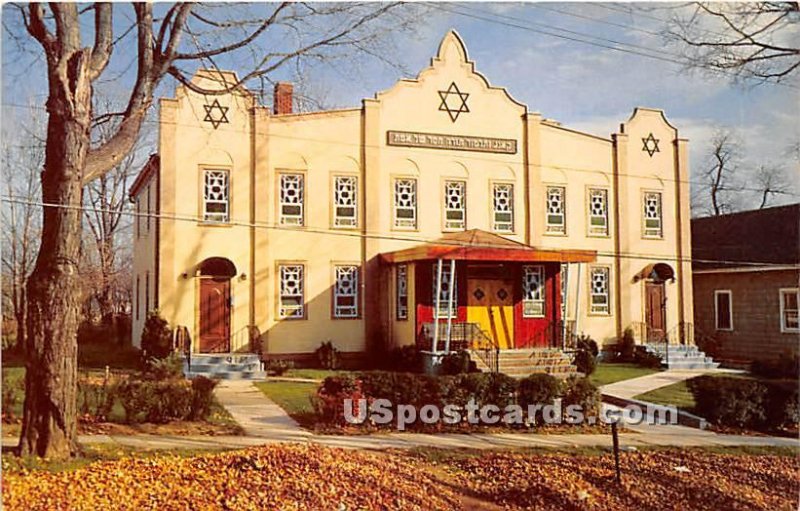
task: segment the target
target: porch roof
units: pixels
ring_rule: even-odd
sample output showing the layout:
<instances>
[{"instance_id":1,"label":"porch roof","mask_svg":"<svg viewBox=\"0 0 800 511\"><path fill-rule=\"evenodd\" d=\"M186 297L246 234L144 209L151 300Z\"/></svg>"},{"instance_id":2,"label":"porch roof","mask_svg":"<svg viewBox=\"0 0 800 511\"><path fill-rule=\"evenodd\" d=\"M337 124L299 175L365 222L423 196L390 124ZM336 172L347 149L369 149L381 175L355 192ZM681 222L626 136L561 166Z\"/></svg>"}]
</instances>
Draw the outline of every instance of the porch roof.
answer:
<instances>
[{"instance_id":1,"label":"porch roof","mask_svg":"<svg viewBox=\"0 0 800 511\"><path fill-rule=\"evenodd\" d=\"M387 263L400 263L414 261L442 259L453 260L484 261L554 262L594 262L598 252L590 250L566 249L543 249L534 247L488 232L476 229L456 233L448 234L434 241L428 242L406 249L381 254L381 258Z\"/></svg>"}]
</instances>

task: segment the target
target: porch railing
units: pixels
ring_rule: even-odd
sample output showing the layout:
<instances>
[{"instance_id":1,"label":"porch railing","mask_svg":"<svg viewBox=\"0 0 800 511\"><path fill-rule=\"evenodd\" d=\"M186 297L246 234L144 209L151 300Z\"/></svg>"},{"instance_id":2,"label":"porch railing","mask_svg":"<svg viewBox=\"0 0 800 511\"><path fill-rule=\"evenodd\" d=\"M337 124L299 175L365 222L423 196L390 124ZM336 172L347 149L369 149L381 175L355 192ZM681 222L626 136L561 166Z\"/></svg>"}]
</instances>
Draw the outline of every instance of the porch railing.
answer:
<instances>
[{"instance_id":1,"label":"porch railing","mask_svg":"<svg viewBox=\"0 0 800 511\"><path fill-rule=\"evenodd\" d=\"M577 342L578 334L575 328L575 320L560 320L549 323L546 328L538 331L526 339L523 340L522 345L538 347L558 348L564 351L569 351L577 349Z\"/></svg>"},{"instance_id":2,"label":"porch railing","mask_svg":"<svg viewBox=\"0 0 800 511\"><path fill-rule=\"evenodd\" d=\"M176 326L173 331L173 351L182 355L185 357L189 371L191 368L191 338L187 326Z\"/></svg>"},{"instance_id":3,"label":"porch railing","mask_svg":"<svg viewBox=\"0 0 800 511\"><path fill-rule=\"evenodd\" d=\"M481 358L482 362L488 367L497 372L499 368L499 347L490 336L483 331L477 323L463 322L451 322L450 327L450 341L449 348L451 352L465 350L471 351ZM423 323L417 344L420 350L432 351L435 331L435 323ZM444 346L443 341L448 335L448 323L439 323L438 330L439 347Z\"/></svg>"}]
</instances>

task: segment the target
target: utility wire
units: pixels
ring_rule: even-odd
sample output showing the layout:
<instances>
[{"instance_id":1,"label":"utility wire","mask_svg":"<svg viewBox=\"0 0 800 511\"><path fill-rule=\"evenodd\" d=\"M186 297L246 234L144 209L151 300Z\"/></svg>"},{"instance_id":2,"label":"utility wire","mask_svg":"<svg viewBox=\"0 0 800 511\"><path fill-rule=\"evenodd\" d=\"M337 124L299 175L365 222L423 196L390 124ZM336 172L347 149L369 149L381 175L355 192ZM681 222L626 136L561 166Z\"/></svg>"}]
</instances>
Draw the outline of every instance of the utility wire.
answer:
<instances>
[{"instance_id":1,"label":"utility wire","mask_svg":"<svg viewBox=\"0 0 800 511\"><path fill-rule=\"evenodd\" d=\"M492 244L484 244L474 245L463 241L417 236L406 236L365 231L359 232L317 228L288 226L263 222L251 222L231 220L222 225L302 233L329 235L353 238L408 242L417 244L421 243L443 245L466 248L508 248L508 245ZM86 206L76 206L32 200L10 195L4 195L0 198L1 202L21 204L45 208L49 207L53 208L77 211L89 211L115 214L137 218L147 218L189 222L196 224L209 223L199 216L164 213L146 213L131 211L121 211L112 209ZM742 266L775 267L784 267L788 264L751 261L700 259L688 257L679 258L665 255L628 252L613 252L589 250L600 256L613 258L660 261L726 264ZM552 248L539 248L539 250L557 252L564 249Z\"/></svg>"},{"instance_id":2,"label":"utility wire","mask_svg":"<svg viewBox=\"0 0 800 511\"><path fill-rule=\"evenodd\" d=\"M463 160L485 162L496 164L513 165L523 165L545 170L556 170L566 172L575 172L606 175L613 174L613 170L605 170L600 168L592 169L549 164L536 164L521 160L485 157L460 152L456 158L449 154L433 152L425 148L420 148L370 144L355 142L348 142L273 133L269 133L269 137L280 139L361 148L372 148L406 154L415 153L444 158L453 161ZM672 183L688 184L706 188L710 183L694 180L687 180L651 175L640 175L617 171L616 175L630 178ZM145 120L145 123L157 126L162 125L169 125L188 128L201 129L203 125L176 122L152 120ZM764 189L744 186L738 186L729 190L763 193ZM770 193L795 197L800 197L800 193L781 190L771 190ZM250 136L253 132L243 129L227 127L226 130ZM611 140L595 135L578 131L578 133L610 143ZM3 106L23 108L30 108L29 106L3 102ZM566 127L547 125L568 131L577 131ZM30 146L16 146L22 148L27 148Z\"/></svg>"}]
</instances>

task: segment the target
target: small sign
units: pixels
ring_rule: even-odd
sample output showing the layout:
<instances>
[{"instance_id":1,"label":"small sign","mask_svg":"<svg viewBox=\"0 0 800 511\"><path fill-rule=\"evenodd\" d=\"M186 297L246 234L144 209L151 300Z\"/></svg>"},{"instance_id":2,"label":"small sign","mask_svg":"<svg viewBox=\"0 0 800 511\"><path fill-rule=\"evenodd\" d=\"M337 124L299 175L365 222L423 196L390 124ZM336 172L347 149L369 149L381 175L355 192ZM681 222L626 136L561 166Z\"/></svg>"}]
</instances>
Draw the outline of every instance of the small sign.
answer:
<instances>
[{"instance_id":1,"label":"small sign","mask_svg":"<svg viewBox=\"0 0 800 511\"><path fill-rule=\"evenodd\" d=\"M391 146L416 147L423 148L468 151L507 154L517 154L517 141L512 139L505 139L484 137L453 135L398 131L389 130L387 134L387 144Z\"/></svg>"}]
</instances>

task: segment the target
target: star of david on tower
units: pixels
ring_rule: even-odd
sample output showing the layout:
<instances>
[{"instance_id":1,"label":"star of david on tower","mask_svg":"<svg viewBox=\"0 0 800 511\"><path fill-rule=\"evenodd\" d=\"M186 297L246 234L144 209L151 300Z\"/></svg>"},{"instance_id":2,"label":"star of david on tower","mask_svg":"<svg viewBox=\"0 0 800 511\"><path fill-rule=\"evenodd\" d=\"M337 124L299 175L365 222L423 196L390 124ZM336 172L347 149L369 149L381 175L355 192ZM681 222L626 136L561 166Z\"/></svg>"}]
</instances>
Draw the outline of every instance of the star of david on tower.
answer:
<instances>
[{"instance_id":1,"label":"star of david on tower","mask_svg":"<svg viewBox=\"0 0 800 511\"><path fill-rule=\"evenodd\" d=\"M651 132L646 138L642 138L643 144L643 148L642 150L647 152L651 158L656 152L660 152L658 144L659 140L654 138L653 134Z\"/></svg>"},{"instance_id":2,"label":"star of david on tower","mask_svg":"<svg viewBox=\"0 0 800 511\"><path fill-rule=\"evenodd\" d=\"M462 93L454 82L452 82L446 91L439 90L438 93L441 99L441 103L439 107L439 111L446 111L450 117L452 122L456 122L458 116L462 113L469 113L470 111L467 105L467 100L470 94L466 93Z\"/></svg>"},{"instance_id":3,"label":"star of david on tower","mask_svg":"<svg viewBox=\"0 0 800 511\"><path fill-rule=\"evenodd\" d=\"M215 130L221 123L230 123L227 117L227 113L230 107L222 107L216 98L211 105L204 105L206 115L204 119L205 122L210 122Z\"/></svg>"}]
</instances>

